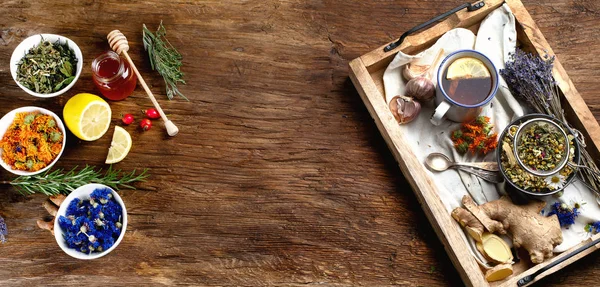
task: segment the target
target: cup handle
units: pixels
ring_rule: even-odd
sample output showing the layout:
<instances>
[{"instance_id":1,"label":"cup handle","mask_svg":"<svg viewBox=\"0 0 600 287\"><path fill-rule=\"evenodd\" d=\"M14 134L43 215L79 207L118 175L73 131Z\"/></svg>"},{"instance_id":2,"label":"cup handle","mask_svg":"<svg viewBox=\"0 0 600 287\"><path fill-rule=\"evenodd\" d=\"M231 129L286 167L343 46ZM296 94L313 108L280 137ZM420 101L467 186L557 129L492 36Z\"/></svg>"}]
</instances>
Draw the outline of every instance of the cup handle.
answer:
<instances>
[{"instance_id":1,"label":"cup handle","mask_svg":"<svg viewBox=\"0 0 600 287\"><path fill-rule=\"evenodd\" d=\"M436 126L440 125L446 113L447 113L451 106L447 101L442 101L437 107L434 112L430 120L432 124L436 125Z\"/></svg>"}]
</instances>

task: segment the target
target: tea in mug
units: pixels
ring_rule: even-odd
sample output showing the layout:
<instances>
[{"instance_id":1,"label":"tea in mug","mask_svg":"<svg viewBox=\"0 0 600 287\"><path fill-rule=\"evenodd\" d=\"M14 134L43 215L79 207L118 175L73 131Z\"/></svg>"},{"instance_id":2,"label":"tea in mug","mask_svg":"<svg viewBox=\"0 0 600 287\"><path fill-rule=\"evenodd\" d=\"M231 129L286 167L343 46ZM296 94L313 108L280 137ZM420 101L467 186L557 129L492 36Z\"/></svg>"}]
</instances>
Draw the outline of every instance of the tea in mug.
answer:
<instances>
[{"instance_id":1,"label":"tea in mug","mask_svg":"<svg viewBox=\"0 0 600 287\"><path fill-rule=\"evenodd\" d=\"M488 68L481 60L473 57L463 57L454 60L447 68L443 75L441 82L443 89L449 97L456 102L465 105L476 105L486 100L492 91L493 81Z\"/></svg>"}]
</instances>

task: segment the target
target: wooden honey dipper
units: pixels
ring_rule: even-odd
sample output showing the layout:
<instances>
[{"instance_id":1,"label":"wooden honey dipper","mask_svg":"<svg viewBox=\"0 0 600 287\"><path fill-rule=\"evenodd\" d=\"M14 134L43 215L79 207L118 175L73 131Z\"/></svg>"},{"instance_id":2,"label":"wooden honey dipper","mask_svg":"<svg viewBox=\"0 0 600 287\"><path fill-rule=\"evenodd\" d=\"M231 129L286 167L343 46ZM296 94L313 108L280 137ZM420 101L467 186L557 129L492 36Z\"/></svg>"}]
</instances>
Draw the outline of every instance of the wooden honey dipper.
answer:
<instances>
[{"instance_id":1,"label":"wooden honey dipper","mask_svg":"<svg viewBox=\"0 0 600 287\"><path fill-rule=\"evenodd\" d=\"M128 42L125 36L118 30L114 30L109 33L107 37L110 47L119 55L124 55L137 77L140 83L146 92L148 96L158 111L163 121L164 121L165 127L169 136L175 136L179 131L176 125L171 121L167 117L156 100L152 93L131 59L127 52L129 48Z\"/></svg>"}]
</instances>

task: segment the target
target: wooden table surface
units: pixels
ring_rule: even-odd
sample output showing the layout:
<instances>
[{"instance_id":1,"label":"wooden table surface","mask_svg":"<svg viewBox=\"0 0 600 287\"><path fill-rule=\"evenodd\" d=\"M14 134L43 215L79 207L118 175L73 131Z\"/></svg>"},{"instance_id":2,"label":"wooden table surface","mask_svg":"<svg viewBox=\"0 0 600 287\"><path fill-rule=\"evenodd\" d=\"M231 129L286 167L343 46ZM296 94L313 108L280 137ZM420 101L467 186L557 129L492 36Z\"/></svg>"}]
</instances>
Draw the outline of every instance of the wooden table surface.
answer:
<instances>
[{"instance_id":1,"label":"wooden table surface","mask_svg":"<svg viewBox=\"0 0 600 287\"><path fill-rule=\"evenodd\" d=\"M151 178L134 190L121 191L130 218L124 241L110 254L94 261L78 261L62 252L49 232L37 228L36 220L45 217L42 195L23 197L4 185L0 190L0 215L6 219L9 231L8 243L0 246L0 285L149 286L179 284L219 286L459 286L463 284L348 77L349 61L395 38L412 27L465 2L456 0L404 1L117 1L94 1L7 0L0 2L0 116L19 106L39 105L61 114L64 103L77 92L98 93L91 80L91 60L108 47L105 37L111 29L119 29L129 38L132 58L181 132L176 138L168 138L159 122L147 133L128 126L135 145L126 159L114 167L125 169L150 168ZM596 1L579 0L523 1L598 120L600 116L598 92L600 88L600 4ZM8 64L12 51L24 37L39 33L59 33L77 42L84 54L84 70L77 84L64 96L38 100L19 89L11 78ZM187 84L180 89L191 101L165 99L162 80L150 67L141 42L142 23L155 29L162 18L171 41L183 55ZM68 168L87 164L103 167L112 131L96 142L82 142L69 134L67 147L56 168ZM541 281L539 285L593 286L598 284L600 253L596 253ZM140 86L131 98L111 103L114 125L119 124L119 114L132 112L141 119L140 110L151 106ZM12 175L2 170L0 180L11 180Z\"/></svg>"}]
</instances>

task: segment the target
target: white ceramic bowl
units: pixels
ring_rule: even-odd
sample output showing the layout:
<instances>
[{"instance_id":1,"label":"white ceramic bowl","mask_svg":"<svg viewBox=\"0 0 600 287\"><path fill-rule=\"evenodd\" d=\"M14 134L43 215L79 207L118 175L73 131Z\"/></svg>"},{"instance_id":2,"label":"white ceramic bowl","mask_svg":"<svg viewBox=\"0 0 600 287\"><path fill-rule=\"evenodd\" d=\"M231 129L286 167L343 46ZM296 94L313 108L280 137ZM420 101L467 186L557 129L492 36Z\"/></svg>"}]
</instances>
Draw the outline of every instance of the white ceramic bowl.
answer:
<instances>
[{"instance_id":1,"label":"white ceramic bowl","mask_svg":"<svg viewBox=\"0 0 600 287\"><path fill-rule=\"evenodd\" d=\"M63 36L52 34L38 34L29 37L22 41L15 49L12 54L10 61L10 69L12 77L19 87L29 94L41 98L48 98L58 96L69 90L77 81L82 71L83 65L83 57L80 48L71 40ZM74 51L77 61L76 71L74 80L67 86L56 92L48 94L43 94L32 91L20 84L17 80L17 71L18 63L28 52L30 48L37 46L42 38L53 43L57 41L61 43L67 42L70 48Z\"/></svg>"},{"instance_id":2,"label":"white ceramic bowl","mask_svg":"<svg viewBox=\"0 0 600 287\"><path fill-rule=\"evenodd\" d=\"M54 232L56 241L63 251L74 258L87 260L99 258L109 253L117 247L122 240L125 234L128 221L126 208L120 196L111 188L105 185L92 183L92 184L83 185L70 193L59 207L54 224ZM58 220L59 216L65 216L67 208L70 202L77 198L81 200L89 200L92 192L98 188L107 188L111 190L115 200L119 203L122 208L122 223L121 234L112 246L108 249L101 252L96 252L89 254L83 253L77 250L68 247L61 228L59 225Z\"/></svg>"},{"instance_id":3,"label":"white ceramic bowl","mask_svg":"<svg viewBox=\"0 0 600 287\"><path fill-rule=\"evenodd\" d=\"M5 115L0 119L0 141L3 137L9 127L13 122L17 113L26 112L31 112L38 111L44 114L51 115L55 120L59 128L63 134L63 138L61 151L51 163L43 169L33 172L20 170L16 170L2 160L2 155L3 151L0 148L0 165L6 170L14 174L19 175L33 175L38 174L44 172L53 166L58 160L61 156L64 150L66 143L66 132L65 127L61 119L54 113L46 109L38 107L28 106L15 109L11 111Z\"/></svg>"}]
</instances>

